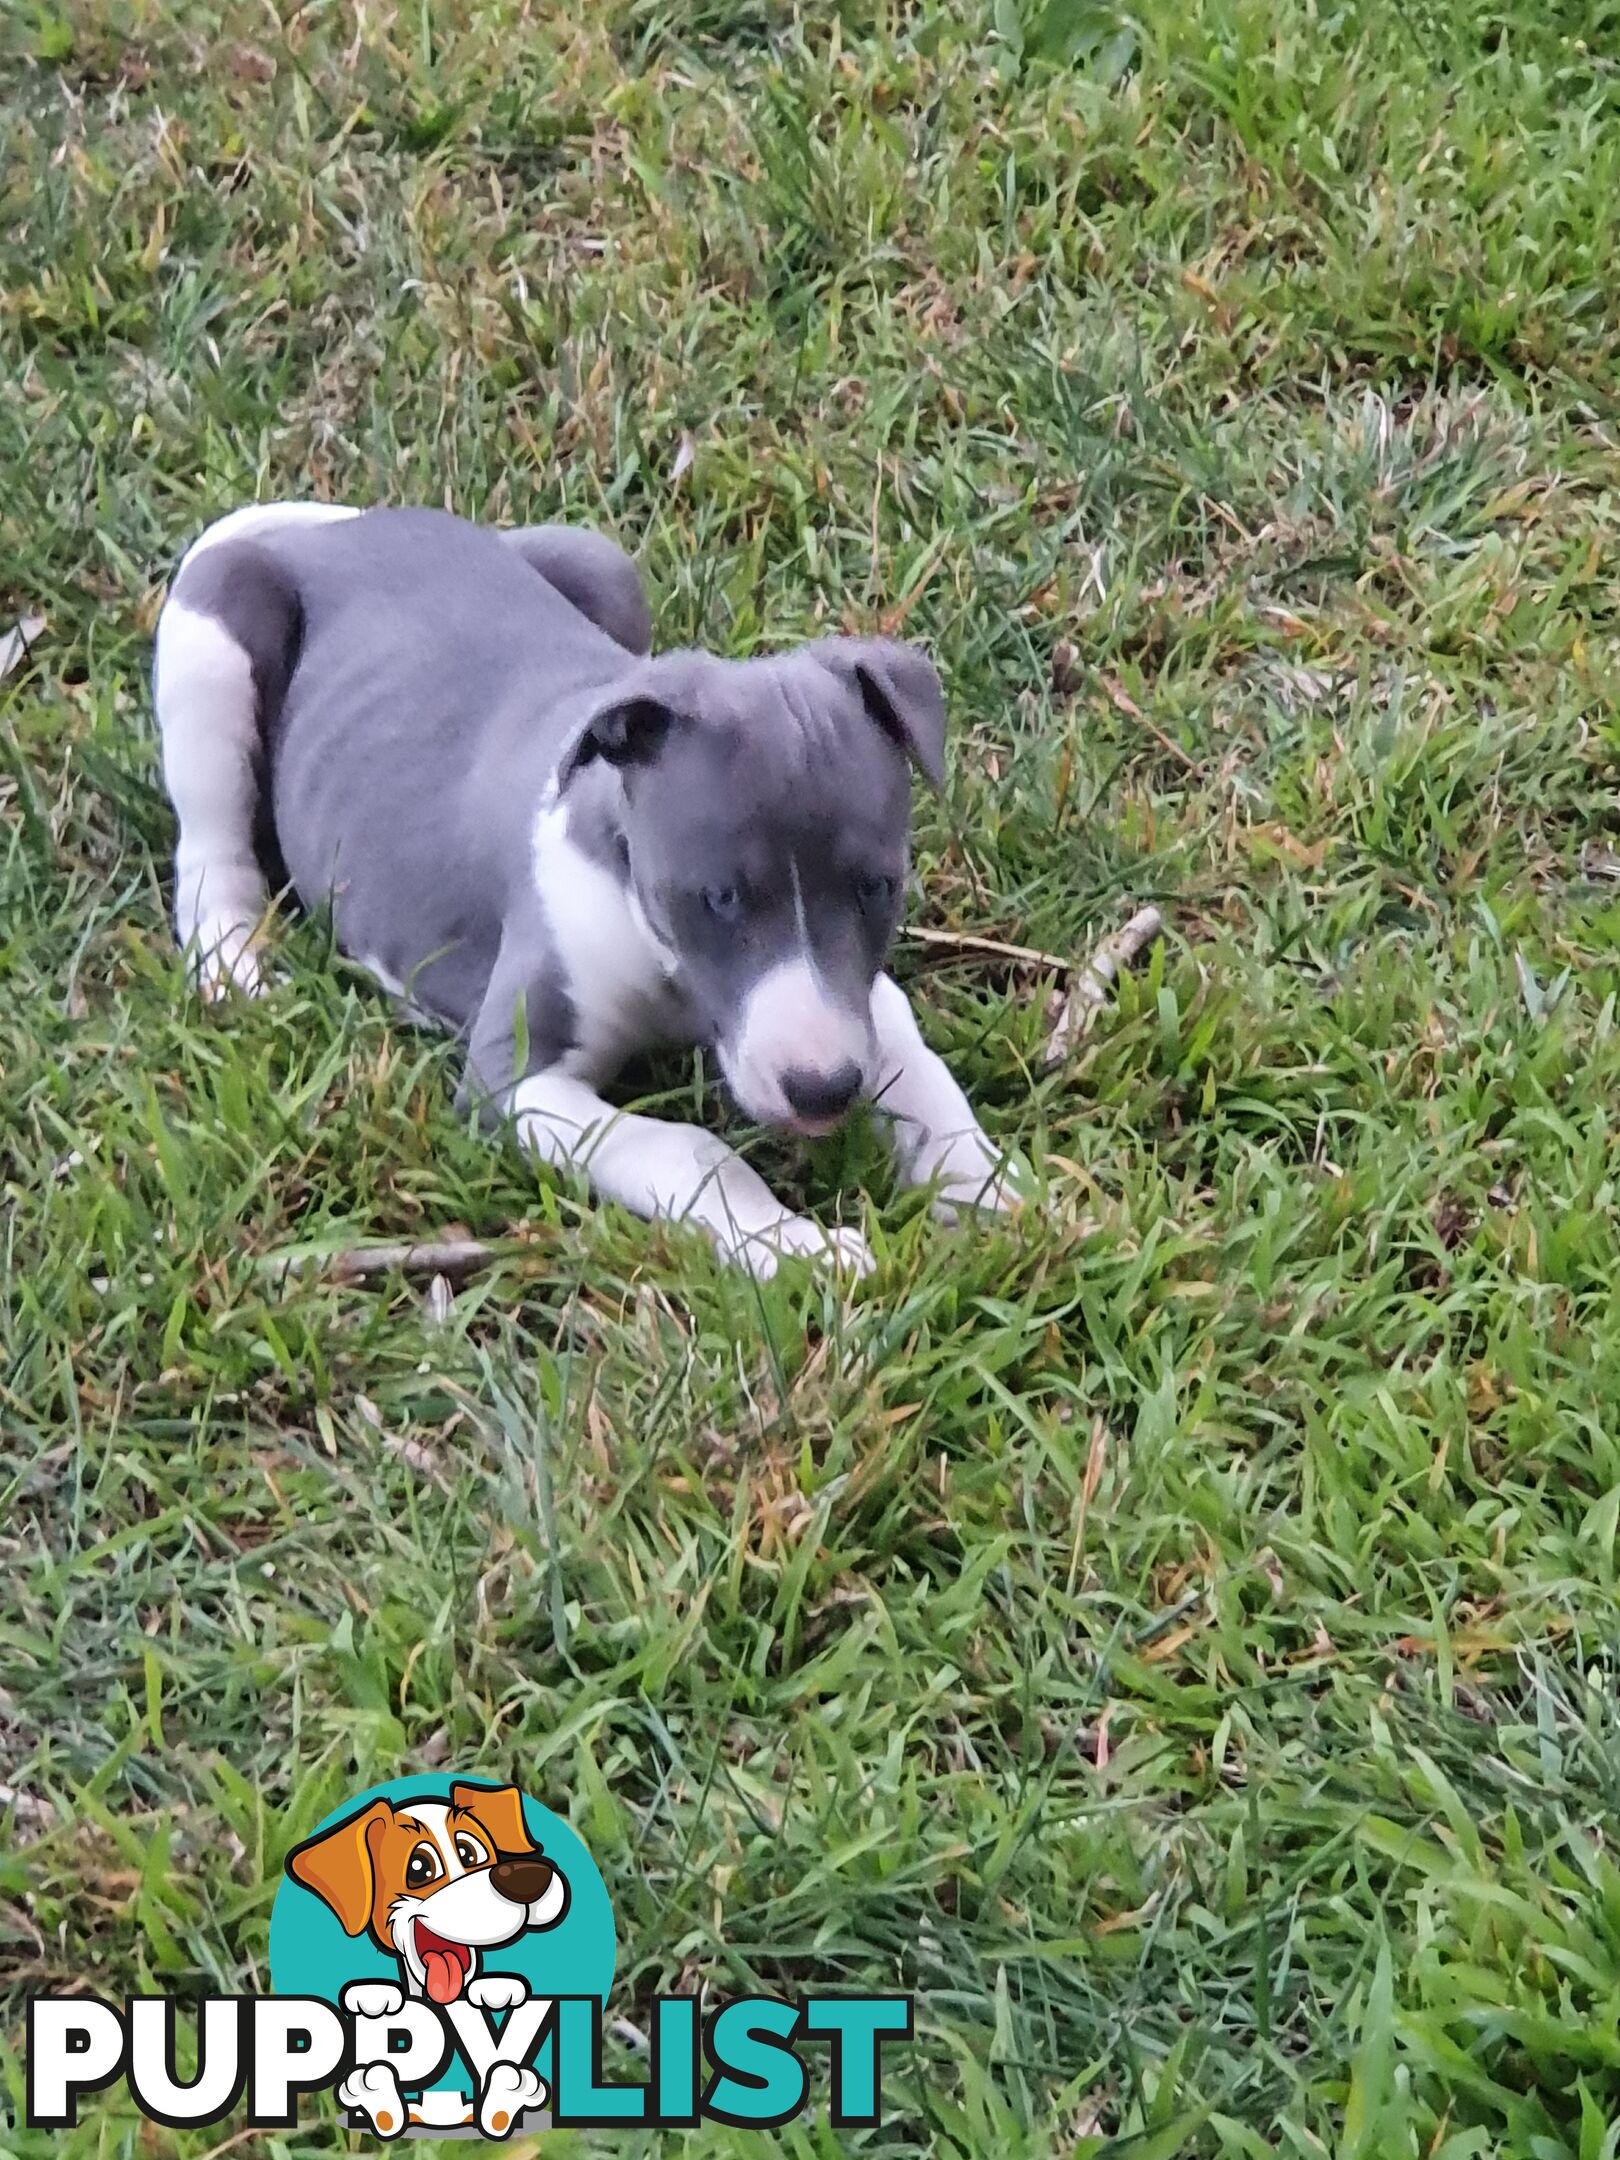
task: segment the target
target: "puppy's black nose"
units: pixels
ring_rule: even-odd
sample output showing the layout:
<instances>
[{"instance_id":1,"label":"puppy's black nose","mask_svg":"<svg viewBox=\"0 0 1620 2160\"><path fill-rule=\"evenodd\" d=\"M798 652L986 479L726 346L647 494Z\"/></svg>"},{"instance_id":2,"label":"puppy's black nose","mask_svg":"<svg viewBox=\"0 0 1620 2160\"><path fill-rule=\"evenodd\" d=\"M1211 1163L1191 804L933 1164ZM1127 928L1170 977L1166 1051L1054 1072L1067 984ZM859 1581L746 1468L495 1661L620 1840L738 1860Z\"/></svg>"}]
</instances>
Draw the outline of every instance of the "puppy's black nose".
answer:
<instances>
[{"instance_id":1,"label":"puppy's black nose","mask_svg":"<svg viewBox=\"0 0 1620 2160\"><path fill-rule=\"evenodd\" d=\"M543 1897L551 1881L553 1871L548 1863L541 1859L508 1858L497 1860L489 1872L492 1885L499 1894L515 1903L527 1905L536 1902Z\"/></svg>"},{"instance_id":2,"label":"puppy's black nose","mask_svg":"<svg viewBox=\"0 0 1620 2160\"><path fill-rule=\"evenodd\" d=\"M861 1067L851 1060L829 1071L801 1068L790 1069L782 1077L781 1086L789 1105L800 1117L816 1122L837 1120L849 1108L859 1089L862 1077Z\"/></svg>"}]
</instances>

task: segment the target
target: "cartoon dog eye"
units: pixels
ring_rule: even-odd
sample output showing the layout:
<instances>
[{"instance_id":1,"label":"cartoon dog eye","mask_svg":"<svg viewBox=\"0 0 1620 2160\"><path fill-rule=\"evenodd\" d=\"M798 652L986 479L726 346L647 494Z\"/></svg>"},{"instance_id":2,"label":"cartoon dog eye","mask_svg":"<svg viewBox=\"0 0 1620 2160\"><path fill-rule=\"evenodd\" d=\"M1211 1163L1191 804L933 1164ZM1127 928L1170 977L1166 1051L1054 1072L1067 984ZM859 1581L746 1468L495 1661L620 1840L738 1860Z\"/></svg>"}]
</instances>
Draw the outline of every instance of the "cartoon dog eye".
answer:
<instances>
[{"instance_id":1,"label":"cartoon dog eye","mask_svg":"<svg viewBox=\"0 0 1620 2160\"><path fill-rule=\"evenodd\" d=\"M455 1842L456 1856L463 1866L470 1869L486 1864L490 1857L479 1840L465 1832L457 1834Z\"/></svg>"},{"instance_id":2,"label":"cartoon dog eye","mask_svg":"<svg viewBox=\"0 0 1620 2160\"><path fill-rule=\"evenodd\" d=\"M405 1872L406 1885L412 1889L419 1889L437 1879L443 1871L439 1856L429 1842L418 1843L411 1854Z\"/></svg>"}]
</instances>

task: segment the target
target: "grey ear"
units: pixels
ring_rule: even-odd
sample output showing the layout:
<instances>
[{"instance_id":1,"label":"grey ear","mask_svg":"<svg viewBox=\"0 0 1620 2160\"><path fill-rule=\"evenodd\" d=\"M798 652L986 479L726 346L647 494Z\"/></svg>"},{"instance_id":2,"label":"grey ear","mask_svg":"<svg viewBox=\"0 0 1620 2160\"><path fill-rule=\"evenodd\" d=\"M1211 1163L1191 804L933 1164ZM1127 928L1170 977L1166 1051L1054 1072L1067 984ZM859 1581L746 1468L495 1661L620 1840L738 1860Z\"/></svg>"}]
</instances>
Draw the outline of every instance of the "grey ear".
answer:
<instances>
[{"instance_id":1,"label":"grey ear","mask_svg":"<svg viewBox=\"0 0 1620 2160\"><path fill-rule=\"evenodd\" d=\"M558 768L558 785L564 787L577 770L598 759L622 769L651 762L679 715L659 698L645 693L635 693L615 698L594 712L561 756Z\"/></svg>"},{"instance_id":2,"label":"grey ear","mask_svg":"<svg viewBox=\"0 0 1620 2160\"><path fill-rule=\"evenodd\" d=\"M827 639L810 648L816 658L838 675L852 681L873 721L899 743L936 792L944 785L945 707L941 683L933 664L919 648L891 638L838 638Z\"/></svg>"}]
</instances>

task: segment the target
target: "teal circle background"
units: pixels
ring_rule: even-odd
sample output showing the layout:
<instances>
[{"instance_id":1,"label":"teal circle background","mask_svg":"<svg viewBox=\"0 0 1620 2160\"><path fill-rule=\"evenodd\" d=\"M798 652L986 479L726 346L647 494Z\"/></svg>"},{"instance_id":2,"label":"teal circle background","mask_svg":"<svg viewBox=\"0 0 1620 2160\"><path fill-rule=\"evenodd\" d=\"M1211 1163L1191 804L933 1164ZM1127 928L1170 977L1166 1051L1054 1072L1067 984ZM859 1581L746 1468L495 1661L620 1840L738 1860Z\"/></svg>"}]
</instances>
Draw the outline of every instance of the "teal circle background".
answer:
<instances>
[{"instance_id":1,"label":"teal circle background","mask_svg":"<svg viewBox=\"0 0 1620 2160\"><path fill-rule=\"evenodd\" d=\"M567 1822L525 1794L521 1796L525 1825L533 1841L559 1866L569 1886L570 1900L564 1919L551 1929L525 1932L512 1943L480 1953L480 1972L518 1974L534 1996L590 1995L605 2003L611 1988L616 1956L614 1917L606 1886L586 1846ZM314 1996L337 2006L342 1988L355 1980L401 1981L400 1961L378 1949L368 1936L350 1937L326 1903L283 1871L272 1908L268 1953L273 1994ZM320 1834L380 1799L398 1804L414 1800L448 1801L452 1783L492 1786L501 1781L487 1774L443 1773L390 1780L356 1794L321 1820L309 1836ZM436 2089L451 2089L471 2083L458 2055ZM549 2038L535 2059L549 2082Z\"/></svg>"}]
</instances>

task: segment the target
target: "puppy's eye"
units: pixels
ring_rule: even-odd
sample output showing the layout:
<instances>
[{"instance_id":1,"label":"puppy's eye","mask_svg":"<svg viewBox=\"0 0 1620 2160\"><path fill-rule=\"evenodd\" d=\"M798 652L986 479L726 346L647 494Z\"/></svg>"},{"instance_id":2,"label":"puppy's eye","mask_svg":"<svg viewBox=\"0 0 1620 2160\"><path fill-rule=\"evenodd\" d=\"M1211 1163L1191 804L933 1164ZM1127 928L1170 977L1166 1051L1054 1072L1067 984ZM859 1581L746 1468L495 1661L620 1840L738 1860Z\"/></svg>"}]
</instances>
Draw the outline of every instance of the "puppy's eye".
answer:
<instances>
[{"instance_id":1,"label":"puppy's eye","mask_svg":"<svg viewBox=\"0 0 1620 2160\"><path fill-rule=\"evenodd\" d=\"M483 1865L488 1857L479 1843L467 1834L457 1836L455 1848L458 1859L464 1867L473 1868Z\"/></svg>"},{"instance_id":2,"label":"puppy's eye","mask_svg":"<svg viewBox=\"0 0 1620 2160\"><path fill-rule=\"evenodd\" d=\"M891 904L898 891L898 881L891 876L874 874L861 877L857 882L857 895L863 907L874 909Z\"/></svg>"},{"instance_id":3,"label":"puppy's eye","mask_svg":"<svg viewBox=\"0 0 1620 2160\"><path fill-rule=\"evenodd\" d=\"M406 1882L409 1888L420 1888L437 1879L443 1871L438 1855L430 1845L420 1844L412 1851L405 1873Z\"/></svg>"},{"instance_id":4,"label":"puppy's eye","mask_svg":"<svg viewBox=\"0 0 1620 2160\"><path fill-rule=\"evenodd\" d=\"M741 911L741 896L736 887L705 888L702 895L703 901L708 912L720 920L729 922L737 919Z\"/></svg>"}]
</instances>

